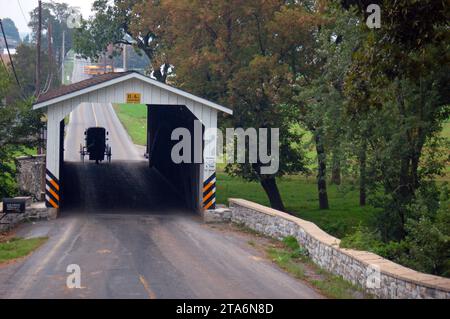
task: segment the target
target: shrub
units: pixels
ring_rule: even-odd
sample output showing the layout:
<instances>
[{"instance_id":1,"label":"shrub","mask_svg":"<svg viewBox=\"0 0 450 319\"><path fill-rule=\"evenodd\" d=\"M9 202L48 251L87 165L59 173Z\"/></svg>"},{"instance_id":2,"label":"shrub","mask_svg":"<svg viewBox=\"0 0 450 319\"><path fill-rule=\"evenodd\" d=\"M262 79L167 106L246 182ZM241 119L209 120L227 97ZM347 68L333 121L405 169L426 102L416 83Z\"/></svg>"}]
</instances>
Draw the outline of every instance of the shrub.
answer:
<instances>
[{"instance_id":1,"label":"shrub","mask_svg":"<svg viewBox=\"0 0 450 319\"><path fill-rule=\"evenodd\" d=\"M406 226L408 233L405 242L408 249L408 257L404 262L408 265L416 269L421 271L443 276L450 277L450 211L449 207L450 201L444 198L439 204L439 208L434 216L430 216L426 210L424 215L417 221L413 219L409 219Z\"/></svg>"},{"instance_id":2,"label":"shrub","mask_svg":"<svg viewBox=\"0 0 450 319\"><path fill-rule=\"evenodd\" d=\"M427 187L424 191L420 192L417 197L408 207L408 217L405 228L407 234L404 240L398 241L383 242L380 233L370 230L369 228L360 226L356 228L355 232L343 238L340 245L341 247L373 252L381 256L411 268L424 272L442 276L450 277L450 208L449 193L445 183L440 190L434 187Z\"/></svg>"},{"instance_id":3,"label":"shrub","mask_svg":"<svg viewBox=\"0 0 450 319\"><path fill-rule=\"evenodd\" d=\"M283 239L284 246L285 245L291 251L290 256L292 258L299 258L308 255L306 249L300 246L296 238L292 236L288 236Z\"/></svg>"},{"instance_id":4,"label":"shrub","mask_svg":"<svg viewBox=\"0 0 450 319\"><path fill-rule=\"evenodd\" d=\"M369 228L359 225L355 230L355 232L346 236L341 240L340 247L356 249L356 250L369 251L376 253L382 248L383 244L376 232L372 232Z\"/></svg>"}]
</instances>

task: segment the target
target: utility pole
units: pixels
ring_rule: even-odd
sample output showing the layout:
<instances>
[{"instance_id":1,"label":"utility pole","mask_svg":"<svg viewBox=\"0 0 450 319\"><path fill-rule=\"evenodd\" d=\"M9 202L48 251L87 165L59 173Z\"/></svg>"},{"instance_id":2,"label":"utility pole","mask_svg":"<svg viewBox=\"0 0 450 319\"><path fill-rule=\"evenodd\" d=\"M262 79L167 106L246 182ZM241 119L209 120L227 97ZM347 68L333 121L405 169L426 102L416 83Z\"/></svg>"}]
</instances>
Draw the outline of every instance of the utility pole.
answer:
<instances>
[{"instance_id":1,"label":"utility pole","mask_svg":"<svg viewBox=\"0 0 450 319\"><path fill-rule=\"evenodd\" d=\"M35 93L37 97L40 93L40 79L41 75L40 71L41 63L41 40L42 18L42 1L40 0L38 2L38 32L37 36L36 53L36 64L35 85Z\"/></svg>"},{"instance_id":2,"label":"utility pole","mask_svg":"<svg viewBox=\"0 0 450 319\"><path fill-rule=\"evenodd\" d=\"M127 51L127 45L125 44L123 44L123 66L124 72L127 72L128 70Z\"/></svg>"},{"instance_id":3,"label":"utility pole","mask_svg":"<svg viewBox=\"0 0 450 319\"><path fill-rule=\"evenodd\" d=\"M103 63L104 65L104 70L103 74L107 73L107 52L105 52L103 57L104 59Z\"/></svg>"},{"instance_id":4,"label":"utility pole","mask_svg":"<svg viewBox=\"0 0 450 319\"><path fill-rule=\"evenodd\" d=\"M48 43L48 64L49 62L48 71L50 76L49 85L51 84L53 76L53 57L52 38L52 25L50 21L48 23L47 37Z\"/></svg>"},{"instance_id":5,"label":"utility pole","mask_svg":"<svg viewBox=\"0 0 450 319\"><path fill-rule=\"evenodd\" d=\"M65 62L65 30L63 30L62 37L62 47L61 64L62 76L61 74L62 84L66 83L65 82L65 68L64 70Z\"/></svg>"}]
</instances>

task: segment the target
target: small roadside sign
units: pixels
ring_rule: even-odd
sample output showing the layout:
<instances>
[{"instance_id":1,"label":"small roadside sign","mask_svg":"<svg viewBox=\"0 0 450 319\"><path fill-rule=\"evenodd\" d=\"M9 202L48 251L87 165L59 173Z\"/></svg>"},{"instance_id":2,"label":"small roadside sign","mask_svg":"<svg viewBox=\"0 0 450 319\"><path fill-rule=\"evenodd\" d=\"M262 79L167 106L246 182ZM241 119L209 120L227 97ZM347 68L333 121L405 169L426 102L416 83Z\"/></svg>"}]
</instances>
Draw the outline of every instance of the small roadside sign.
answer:
<instances>
[{"instance_id":1,"label":"small roadside sign","mask_svg":"<svg viewBox=\"0 0 450 319\"><path fill-rule=\"evenodd\" d=\"M126 98L127 104L141 104L141 94L139 93L127 93L127 100Z\"/></svg>"},{"instance_id":2,"label":"small roadside sign","mask_svg":"<svg viewBox=\"0 0 450 319\"><path fill-rule=\"evenodd\" d=\"M3 200L3 213L6 214L21 214L25 213L26 200L25 199L5 198Z\"/></svg>"}]
</instances>

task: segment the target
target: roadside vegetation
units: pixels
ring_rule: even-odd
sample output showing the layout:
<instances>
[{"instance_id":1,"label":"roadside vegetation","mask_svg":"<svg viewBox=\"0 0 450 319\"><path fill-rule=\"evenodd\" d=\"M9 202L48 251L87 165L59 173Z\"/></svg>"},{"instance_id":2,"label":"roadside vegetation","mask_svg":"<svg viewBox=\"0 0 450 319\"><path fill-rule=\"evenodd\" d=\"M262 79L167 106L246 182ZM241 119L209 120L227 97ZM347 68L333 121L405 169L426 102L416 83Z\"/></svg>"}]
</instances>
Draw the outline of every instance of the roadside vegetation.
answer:
<instances>
[{"instance_id":1,"label":"roadside vegetation","mask_svg":"<svg viewBox=\"0 0 450 319\"><path fill-rule=\"evenodd\" d=\"M46 242L48 238L44 237L34 238L30 239L16 238L3 239L2 240L0 236L0 264L20 258L27 256Z\"/></svg>"},{"instance_id":2,"label":"roadside vegetation","mask_svg":"<svg viewBox=\"0 0 450 319\"><path fill-rule=\"evenodd\" d=\"M280 191L284 196L287 211L303 219L311 221L315 223L322 229L334 236L341 238L353 232L356 227L360 225L369 226L375 217L376 209L369 205L360 208L358 202L358 188L354 183L346 182L341 185L331 185L329 189L329 197L331 205L330 210L322 210L318 209L317 190L314 177L307 178L303 176L286 176L278 180ZM266 206L270 206L269 200L263 191L259 183L246 181L240 178L230 176L220 170L217 174L217 203L228 205L228 198L242 198L256 202Z\"/></svg>"},{"instance_id":3,"label":"roadside vegetation","mask_svg":"<svg viewBox=\"0 0 450 319\"><path fill-rule=\"evenodd\" d=\"M275 243L266 249L268 257L280 267L292 275L296 278L303 280L307 282L317 289L328 298L340 299L371 298L373 297L363 292L362 288L358 287L338 276L332 274L316 265L308 256L307 252L303 247L299 245L295 237L290 236L285 238L280 242Z\"/></svg>"},{"instance_id":4,"label":"roadside vegetation","mask_svg":"<svg viewBox=\"0 0 450 319\"><path fill-rule=\"evenodd\" d=\"M328 298L341 299L352 299L373 298L373 296L368 294L360 287L355 285L339 276L334 275L316 265L310 258L306 249L299 245L295 237L289 236L280 241L260 234L242 225L237 224L233 224L231 228L241 232L249 234L254 237L246 242L254 248L262 252L266 258L294 277L307 283L313 287L320 293Z\"/></svg>"}]
</instances>

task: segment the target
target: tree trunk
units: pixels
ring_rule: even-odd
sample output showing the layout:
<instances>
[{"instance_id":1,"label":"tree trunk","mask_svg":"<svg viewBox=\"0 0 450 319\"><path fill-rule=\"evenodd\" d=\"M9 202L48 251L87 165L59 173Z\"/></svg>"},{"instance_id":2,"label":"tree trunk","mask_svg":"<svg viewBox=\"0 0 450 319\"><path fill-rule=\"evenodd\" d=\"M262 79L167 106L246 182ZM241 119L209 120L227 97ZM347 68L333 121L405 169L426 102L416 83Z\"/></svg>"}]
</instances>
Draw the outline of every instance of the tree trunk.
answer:
<instances>
[{"instance_id":1,"label":"tree trunk","mask_svg":"<svg viewBox=\"0 0 450 319\"><path fill-rule=\"evenodd\" d=\"M267 195L269 199L272 208L285 212L285 208L278 188L275 177L269 177L267 178L262 178L261 180L261 184Z\"/></svg>"},{"instance_id":2,"label":"tree trunk","mask_svg":"<svg viewBox=\"0 0 450 319\"><path fill-rule=\"evenodd\" d=\"M333 184L337 185L341 185L341 166L339 153L338 152L340 151L335 151L334 153L333 151L332 166L331 179L330 183Z\"/></svg>"},{"instance_id":3,"label":"tree trunk","mask_svg":"<svg viewBox=\"0 0 450 319\"><path fill-rule=\"evenodd\" d=\"M424 143L425 139L424 135L423 130L419 128L418 133L417 141L416 141L413 153L411 157L411 165L412 185L414 193L420 186L420 181L418 171L421 156Z\"/></svg>"},{"instance_id":4,"label":"tree trunk","mask_svg":"<svg viewBox=\"0 0 450 319\"><path fill-rule=\"evenodd\" d=\"M360 174L359 183L359 205L361 206L365 206L366 204L366 195L367 197L366 188L367 190L366 181L367 183L366 169L367 146L367 145L365 141L364 141L362 146L361 147L359 157Z\"/></svg>"},{"instance_id":5,"label":"tree trunk","mask_svg":"<svg viewBox=\"0 0 450 319\"><path fill-rule=\"evenodd\" d=\"M412 182L412 177L410 174L411 166L411 162L409 156L404 156L401 160L399 180L398 186L394 193L397 200L399 209L398 210L400 221L400 227L398 233L398 239L403 239L406 234L405 226L406 220L405 211L406 211L405 207L410 203L414 195L414 192Z\"/></svg>"},{"instance_id":6,"label":"tree trunk","mask_svg":"<svg viewBox=\"0 0 450 319\"><path fill-rule=\"evenodd\" d=\"M325 151L321 137L319 133L315 132L314 134L315 139L317 156L318 164L318 169L317 180L319 199L319 205L320 209L329 209L329 205L328 201L326 181L326 156Z\"/></svg>"}]
</instances>

